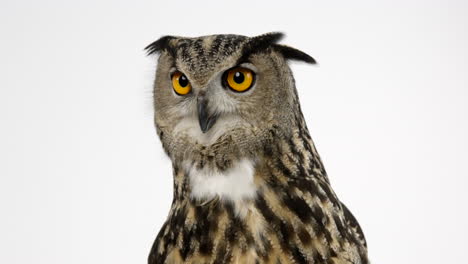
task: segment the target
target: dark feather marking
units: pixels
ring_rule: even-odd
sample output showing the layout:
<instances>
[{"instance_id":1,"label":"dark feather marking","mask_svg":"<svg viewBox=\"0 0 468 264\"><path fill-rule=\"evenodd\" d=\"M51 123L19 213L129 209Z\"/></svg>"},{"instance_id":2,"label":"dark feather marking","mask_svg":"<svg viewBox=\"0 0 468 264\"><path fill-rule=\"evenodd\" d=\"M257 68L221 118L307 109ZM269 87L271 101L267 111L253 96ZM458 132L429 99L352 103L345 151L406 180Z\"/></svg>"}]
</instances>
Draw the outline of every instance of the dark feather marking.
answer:
<instances>
[{"instance_id":1,"label":"dark feather marking","mask_svg":"<svg viewBox=\"0 0 468 264\"><path fill-rule=\"evenodd\" d=\"M326 202L328 199L326 195L322 193L318 187L312 179L306 176L299 178L294 182L294 183L296 187L300 190L304 192L309 192L319 198L321 202Z\"/></svg>"},{"instance_id":2,"label":"dark feather marking","mask_svg":"<svg viewBox=\"0 0 468 264\"><path fill-rule=\"evenodd\" d=\"M201 64L207 66L211 65L208 62L208 58L205 54L206 50L203 48L202 43L203 45L203 40L201 39L197 39L197 40L192 42L192 47L194 50L196 54L197 59L200 60Z\"/></svg>"},{"instance_id":3,"label":"dark feather marking","mask_svg":"<svg viewBox=\"0 0 468 264\"><path fill-rule=\"evenodd\" d=\"M267 50L273 44L277 42L282 38L283 38L284 34L276 32L272 32L251 38L248 43L245 44L241 53L242 55L238 60L238 64L239 64L245 61L253 54Z\"/></svg>"},{"instance_id":4,"label":"dark feather marking","mask_svg":"<svg viewBox=\"0 0 468 264\"><path fill-rule=\"evenodd\" d=\"M340 203L337 198L335 194L332 191L328 183L325 183L319 180L318 179L318 183L323 191L325 192L328 198L335 208L340 208Z\"/></svg>"},{"instance_id":5,"label":"dark feather marking","mask_svg":"<svg viewBox=\"0 0 468 264\"><path fill-rule=\"evenodd\" d=\"M226 238L229 243L234 244L237 242L236 239L239 233L243 230L240 222L238 218L236 217L235 216L233 203L228 202L225 204L225 208L228 214L229 220L229 226L226 228L225 235Z\"/></svg>"},{"instance_id":6,"label":"dark feather marking","mask_svg":"<svg viewBox=\"0 0 468 264\"><path fill-rule=\"evenodd\" d=\"M294 213L305 223L307 223L311 221L312 214L312 210L304 200L298 197L289 195L285 195L282 199L284 204Z\"/></svg>"},{"instance_id":7,"label":"dark feather marking","mask_svg":"<svg viewBox=\"0 0 468 264\"><path fill-rule=\"evenodd\" d=\"M313 254L314 263L325 263L325 260L323 256L316 250L314 250L312 254Z\"/></svg>"},{"instance_id":8,"label":"dark feather marking","mask_svg":"<svg viewBox=\"0 0 468 264\"><path fill-rule=\"evenodd\" d=\"M276 44L272 45L273 49L277 51L283 55L286 59L302 61L308 63L312 64L316 64L316 60L309 55L297 49L284 45L283 45Z\"/></svg>"},{"instance_id":9,"label":"dark feather marking","mask_svg":"<svg viewBox=\"0 0 468 264\"><path fill-rule=\"evenodd\" d=\"M333 218L338 231L339 232L341 237L344 238L344 239L340 240L340 245L343 241L345 239L346 239L350 238L348 237L348 233L344 225L343 224L341 219L336 215L334 215Z\"/></svg>"},{"instance_id":10,"label":"dark feather marking","mask_svg":"<svg viewBox=\"0 0 468 264\"><path fill-rule=\"evenodd\" d=\"M290 150L294 157L298 158L298 164L297 169L301 172L300 174L305 176L304 169L305 171L304 166L298 166L303 164L304 164L304 158L303 156L298 149L298 147L294 142L292 138L289 138L288 141L288 145L290 146Z\"/></svg>"},{"instance_id":11,"label":"dark feather marking","mask_svg":"<svg viewBox=\"0 0 468 264\"><path fill-rule=\"evenodd\" d=\"M281 157L277 157L275 166L282 172L285 177L294 177L295 175L295 173L289 169L286 165L284 165L280 158Z\"/></svg>"},{"instance_id":12,"label":"dark feather marking","mask_svg":"<svg viewBox=\"0 0 468 264\"><path fill-rule=\"evenodd\" d=\"M360 239L364 246L367 247L367 243L363 232L358 222L354 216L345 205L346 204L341 203L343 209L344 215L346 219L352 227L356 228L356 230L358 234L360 237Z\"/></svg>"},{"instance_id":13,"label":"dark feather marking","mask_svg":"<svg viewBox=\"0 0 468 264\"><path fill-rule=\"evenodd\" d=\"M312 146L308 143L312 141L308 132L307 128L304 124L300 124L300 118L296 115L295 119L298 124L299 134L300 139L303 143L304 146L308 152L309 153L313 155L309 158L311 165L308 166L312 169L310 170L312 174L312 175L317 176L320 178L324 178L328 183L328 179L326 176L326 172L320 160L314 154L312 147ZM318 169L321 173L323 175L315 175L318 174L314 172L312 168ZM299 111L301 111L300 107L299 106Z\"/></svg>"},{"instance_id":14,"label":"dark feather marking","mask_svg":"<svg viewBox=\"0 0 468 264\"><path fill-rule=\"evenodd\" d=\"M212 57L216 57L215 54L219 52L221 44L222 44L224 38L220 37L222 36L219 36L215 37L211 45L209 52L209 56ZM220 56L218 59L219 60L221 60ZM218 62L219 64L219 61Z\"/></svg>"},{"instance_id":15,"label":"dark feather marking","mask_svg":"<svg viewBox=\"0 0 468 264\"><path fill-rule=\"evenodd\" d=\"M302 243L302 244L306 246L310 244L312 240L312 239L309 233L305 228L301 227L299 231L298 232L298 236Z\"/></svg>"},{"instance_id":16,"label":"dark feather marking","mask_svg":"<svg viewBox=\"0 0 468 264\"><path fill-rule=\"evenodd\" d=\"M282 236L283 241L290 241L292 238L294 234L294 230L293 226L289 223L284 221L281 221L279 225L280 232Z\"/></svg>"},{"instance_id":17,"label":"dark feather marking","mask_svg":"<svg viewBox=\"0 0 468 264\"><path fill-rule=\"evenodd\" d=\"M180 250L180 254L183 260L185 260L188 256L191 249L191 239L193 231L192 229L184 229L184 231L182 234L182 247Z\"/></svg>"},{"instance_id":18,"label":"dark feather marking","mask_svg":"<svg viewBox=\"0 0 468 264\"><path fill-rule=\"evenodd\" d=\"M162 51L168 51L174 58L176 53L174 47L171 46L170 43L171 40L176 39L176 37L170 36L164 36L153 42L144 48L144 49L147 53L147 55L152 55L158 53Z\"/></svg>"},{"instance_id":19,"label":"dark feather marking","mask_svg":"<svg viewBox=\"0 0 468 264\"><path fill-rule=\"evenodd\" d=\"M284 235L288 235L282 233L281 228L282 220L277 217L274 213L268 206L266 202L263 197L259 195L256 200L256 207L258 208L265 219L270 224L272 228L277 234L278 239L283 250L288 251L289 251L288 241L284 239Z\"/></svg>"},{"instance_id":20,"label":"dark feather marking","mask_svg":"<svg viewBox=\"0 0 468 264\"><path fill-rule=\"evenodd\" d=\"M332 240L332 236L330 232L326 226L323 220L325 217L322 211L321 210L317 210L318 207L315 207L315 211L316 210L312 215L315 221L316 225L314 229L318 234L322 234L325 238L325 240L329 243L331 243L333 239Z\"/></svg>"},{"instance_id":21,"label":"dark feather marking","mask_svg":"<svg viewBox=\"0 0 468 264\"><path fill-rule=\"evenodd\" d=\"M192 60L193 59L190 52L190 46L188 42L186 41L179 44L178 49L180 54L180 58L184 61L187 62ZM193 64L188 63L188 65L191 69L193 65Z\"/></svg>"},{"instance_id":22,"label":"dark feather marking","mask_svg":"<svg viewBox=\"0 0 468 264\"><path fill-rule=\"evenodd\" d=\"M205 238L207 239L203 239L200 243L199 250L200 254L205 255L210 255L212 252L213 248L213 244L212 240L207 237Z\"/></svg>"},{"instance_id":23,"label":"dark feather marking","mask_svg":"<svg viewBox=\"0 0 468 264\"><path fill-rule=\"evenodd\" d=\"M293 256L297 263L302 264L306 264L308 263L306 258L305 257L300 251L298 247L294 247L292 251Z\"/></svg>"}]
</instances>

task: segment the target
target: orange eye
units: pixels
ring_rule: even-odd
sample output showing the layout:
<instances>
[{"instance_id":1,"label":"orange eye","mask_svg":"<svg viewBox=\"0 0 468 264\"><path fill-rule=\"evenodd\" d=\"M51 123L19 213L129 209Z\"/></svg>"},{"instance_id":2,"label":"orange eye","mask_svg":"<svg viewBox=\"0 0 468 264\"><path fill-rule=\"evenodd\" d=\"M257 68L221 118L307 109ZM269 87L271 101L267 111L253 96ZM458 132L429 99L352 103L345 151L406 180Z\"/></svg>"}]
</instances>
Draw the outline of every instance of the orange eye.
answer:
<instances>
[{"instance_id":1,"label":"orange eye","mask_svg":"<svg viewBox=\"0 0 468 264\"><path fill-rule=\"evenodd\" d=\"M174 91L179 95L184 95L188 94L191 90L191 85L187 77L182 73L178 71L172 75L172 83Z\"/></svg>"},{"instance_id":2,"label":"orange eye","mask_svg":"<svg viewBox=\"0 0 468 264\"><path fill-rule=\"evenodd\" d=\"M254 74L252 70L246 68L240 67L235 67L235 68L228 70L225 74L224 80L225 84L226 85L231 89L237 92L244 92L248 90L253 85L254 79Z\"/></svg>"}]
</instances>

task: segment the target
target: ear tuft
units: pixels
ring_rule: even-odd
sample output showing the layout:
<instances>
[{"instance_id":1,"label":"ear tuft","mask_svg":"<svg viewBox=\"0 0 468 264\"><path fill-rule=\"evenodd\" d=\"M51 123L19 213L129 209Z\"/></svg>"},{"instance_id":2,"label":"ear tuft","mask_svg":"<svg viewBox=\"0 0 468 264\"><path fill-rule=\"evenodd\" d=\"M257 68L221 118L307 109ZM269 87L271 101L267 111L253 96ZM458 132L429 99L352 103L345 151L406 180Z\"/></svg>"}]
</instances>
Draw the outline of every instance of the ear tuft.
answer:
<instances>
[{"instance_id":1,"label":"ear tuft","mask_svg":"<svg viewBox=\"0 0 468 264\"><path fill-rule=\"evenodd\" d=\"M269 46L278 42L284 37L284 34L280 32L272 32L268 33L253 37L250 39L249 44L252 48L260 50L265 49Z\"/></svg>"},{"instance_id":2,"label":"ear tuft","mask_svg":"<svg viewBox=\"0 0 468 264\"><path fill-rule=\"evenodd\" d=\"M162 37L150 44L146 47L144 49L147 53L147 55L150 55L158 53L164 50L171 50L170 41L176 38L172 36L164 36Z\"/></svg>"},{"instance_id":3,"label":"ear tuft","mask_svg":"<svg viewBox=\"0 0 468 264\"><path fill-rule=\"evenodd\" d=\"M269 33L268 33L253 37L247 42L243 48L242 53L242 57L240 57L238 61L241 62L246 60L250 55L255 53L264 51L275 43L282 39L284 35L283 33L277 32L271 32Z\"/></svg>"},{"instance_id":4,"label":"ear tuft","mask_svg":"<svg viewBox=\"0 0 468 264\"><path fill-rule=\"evenodd\" d=\"M305 63L316 64L316 60L307 54L297 49L284 45L275 44L274 43L273 48L274 49L283 55L285 59L295 60L302 61L307 62Z\"/></svg>"}]
</instances>

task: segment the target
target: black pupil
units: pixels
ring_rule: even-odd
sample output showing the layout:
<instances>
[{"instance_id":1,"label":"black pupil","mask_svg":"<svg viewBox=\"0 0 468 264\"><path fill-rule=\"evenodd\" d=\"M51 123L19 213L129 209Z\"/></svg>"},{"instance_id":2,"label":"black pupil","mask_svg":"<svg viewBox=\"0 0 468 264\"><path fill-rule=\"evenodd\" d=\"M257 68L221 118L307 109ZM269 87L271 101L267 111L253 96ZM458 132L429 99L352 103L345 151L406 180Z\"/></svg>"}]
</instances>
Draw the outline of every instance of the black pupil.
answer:
<instances>
[{"instance_id":1,"label":"black pupil","mask_svg":"<svg viewBox=\"0 0 468 264\"><path fill-rule=\"evenodd\" d=\"M240 84L244 82L245 78L244 74L240 72L237 72L235 73L233 78L236 83Z\"/></svg>"},{"instance_id":2,"label":"black pupil","mask_svg":"<svg viewBox=\"0 0 468 264\"><path fill-rule=\"evenodd\" d=\"M185 75L181 75L183 76L180 76L179 81L180 86L182 87L186 87L188 84L188 80Z\"/></svg>"}]
</instances>

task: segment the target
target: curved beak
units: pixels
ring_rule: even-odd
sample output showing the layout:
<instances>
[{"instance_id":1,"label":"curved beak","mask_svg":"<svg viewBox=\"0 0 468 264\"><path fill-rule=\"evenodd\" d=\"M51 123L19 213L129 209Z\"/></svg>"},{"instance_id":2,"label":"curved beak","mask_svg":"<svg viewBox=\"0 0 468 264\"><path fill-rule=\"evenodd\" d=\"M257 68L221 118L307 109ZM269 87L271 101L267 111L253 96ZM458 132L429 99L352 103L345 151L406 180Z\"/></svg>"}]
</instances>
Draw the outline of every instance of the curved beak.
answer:
<instances>
[{"instance_id":1,"label":"curved beak","mask_svg":"<svg viewBox=\"0 0 468 264\"><path fill-rule=\"evenodd\" d=\"M218 116L214 114L210 114L208 110L208 100L202 96L197 99L197 105L198 115L200 127L202 132L205 133L214 125L216 121Z\"/></svg>"}]
</instances>

